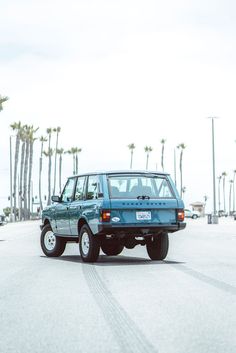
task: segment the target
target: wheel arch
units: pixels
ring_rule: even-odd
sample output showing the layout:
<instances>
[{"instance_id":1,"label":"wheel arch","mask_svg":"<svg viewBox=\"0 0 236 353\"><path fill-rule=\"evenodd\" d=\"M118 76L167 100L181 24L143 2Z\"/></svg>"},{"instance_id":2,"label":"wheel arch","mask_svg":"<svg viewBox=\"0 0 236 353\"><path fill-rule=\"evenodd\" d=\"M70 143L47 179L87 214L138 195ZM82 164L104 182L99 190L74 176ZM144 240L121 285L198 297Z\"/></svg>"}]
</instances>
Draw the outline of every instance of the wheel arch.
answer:
<instances>
[{"instance_id":1,"label":"wheel arch","mask_svg":"<svg viewBox=\"0 0 236 353\"><path fill-rule=\"evenodd\" d=\"M45 218L43 221L43 226L46 226L47 224L51 225L51 224L48 218Z\"/></svg>"},{"instance_id":2,"label":"wheel arch","mask_svg":"<svg viewBox=\"0 0 236 353\"><path fill-rule=\"evenodd\" d=\"M81 228L85 225L87 225L89 228L91 230L88 224L88 223L85 218L80 218L78 222L77 228L78 230L78 237L80 234Z\"/></svg>"}]
</instances>

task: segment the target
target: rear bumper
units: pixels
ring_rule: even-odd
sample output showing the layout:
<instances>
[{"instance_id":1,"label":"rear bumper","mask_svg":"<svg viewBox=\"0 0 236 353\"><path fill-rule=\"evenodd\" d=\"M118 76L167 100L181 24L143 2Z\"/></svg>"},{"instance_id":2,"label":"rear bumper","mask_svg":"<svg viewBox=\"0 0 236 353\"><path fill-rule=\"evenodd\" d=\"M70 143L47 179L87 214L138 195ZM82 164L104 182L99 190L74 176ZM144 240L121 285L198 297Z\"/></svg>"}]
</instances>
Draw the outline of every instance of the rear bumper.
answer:
<instances>
[{"instance_id":1,"label":"rear bumper","mask_svg":"<svg viewBox=\"0 0 236 353\"><path fill-rule=\"evenodd\" d=\"M104 235L109 234L114 234L126 236L127 235L131 235L129 236L135 235L146 236L160 233L163 231L170 233L172 233L183 229L186 227L186 223L179 222L175 224L169 224L147 225L149 224L143 225L138 225L132 224L128 226L126 225L119 225L103 224L98 226L98 234Z\"/></svg>"}]
</instances>

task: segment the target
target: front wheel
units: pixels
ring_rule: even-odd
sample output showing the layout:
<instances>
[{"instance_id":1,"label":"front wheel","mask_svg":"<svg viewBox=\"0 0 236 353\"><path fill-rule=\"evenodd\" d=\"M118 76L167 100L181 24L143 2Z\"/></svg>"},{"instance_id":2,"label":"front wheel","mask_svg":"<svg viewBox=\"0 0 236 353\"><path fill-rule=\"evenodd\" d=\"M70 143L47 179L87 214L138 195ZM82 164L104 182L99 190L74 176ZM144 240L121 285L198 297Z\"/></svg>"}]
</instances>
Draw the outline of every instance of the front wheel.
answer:
<instances>
[{"instance_id":1,"label":"front wheel","mask_svg":"<svg viewBox=\"0 0 236 353\"><path fill-rule=\"evenodd\" d=\"M61 237L56 237L51 228L50 224L46 224L43 228L41 234L41 240L40 238L41 246L42 250L46 256L51 257L58 257L62 255L64 251L66 246L66 242L65 240L60 238Z\"/></svg>"},{"instance_id":2,"label":"front wheel","mask_svg":"<svg viewBox=\"0 0 236 353\"><path fill-rule=\"evenodd\" d=\"M163 232L158 237L148 241L146 245L147 252L151 260L163 260L167 256L169 245L169 241L168 234Z\"/></svg>"},{"instance_id":3,"label":"front wheel","mask_svg":"<svg viewBox=\"0 0 236 353\"><path fill-rule=\"evenodd\" d=\"M92 233L90 229L87 225L83 225L81 229L79 239L79 246L81 257L84 262L96 262L98 258L100 250L100 238Z\"/></svg>"}]
</instances>

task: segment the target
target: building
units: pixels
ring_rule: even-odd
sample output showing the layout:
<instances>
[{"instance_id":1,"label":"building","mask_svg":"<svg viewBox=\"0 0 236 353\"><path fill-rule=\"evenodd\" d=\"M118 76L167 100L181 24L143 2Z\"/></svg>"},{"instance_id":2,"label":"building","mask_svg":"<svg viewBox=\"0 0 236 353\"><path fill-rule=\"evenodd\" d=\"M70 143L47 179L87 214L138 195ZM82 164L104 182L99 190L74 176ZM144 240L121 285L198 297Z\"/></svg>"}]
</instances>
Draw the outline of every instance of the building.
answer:
<instances>
[{"instance_id":1,"label":"building","mask_svg":"<svg viewBox=\"0 0 236 353\"><path fill-rule=\"evenodd\" d=\"M205 216L205 203L203 202L194 202L190 204L192 208L193 211L196 211L200 212L201 216Z\"/></svg>"}]
</instances>

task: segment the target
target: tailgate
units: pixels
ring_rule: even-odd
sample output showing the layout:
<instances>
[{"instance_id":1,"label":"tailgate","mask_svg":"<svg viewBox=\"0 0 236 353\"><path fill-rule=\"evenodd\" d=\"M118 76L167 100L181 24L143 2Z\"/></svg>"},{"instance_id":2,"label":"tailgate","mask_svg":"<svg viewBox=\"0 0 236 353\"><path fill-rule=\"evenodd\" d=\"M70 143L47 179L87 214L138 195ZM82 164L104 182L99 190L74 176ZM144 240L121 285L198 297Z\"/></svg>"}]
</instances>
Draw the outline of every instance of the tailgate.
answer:
<instances>
[{"instance_id":1,"label":"tailgate","mask_svg":"<svg viewBox=\"0 0 236 353\"><path fill-rule=\"evenodd\" d=\"M141 200L128 199L124 200L112 199L110 200L111 208L111 223L128 224L171 224L176 223L176 209L178 209L178 204L176 199L171 199L155 200L157 199Z\"/></svg>"}]
</instances>

